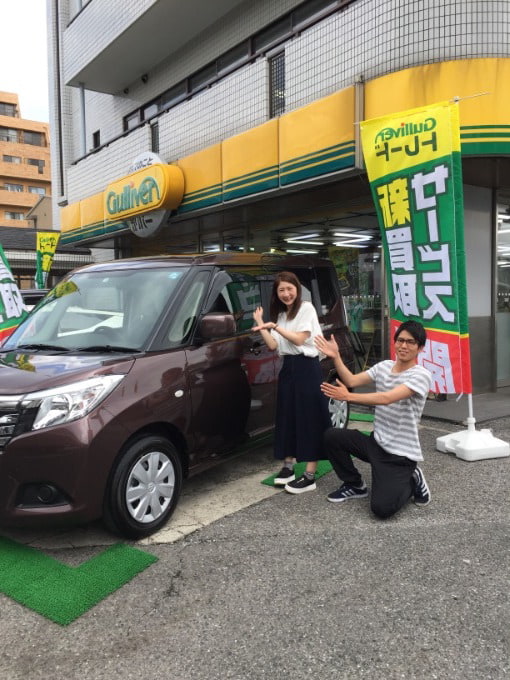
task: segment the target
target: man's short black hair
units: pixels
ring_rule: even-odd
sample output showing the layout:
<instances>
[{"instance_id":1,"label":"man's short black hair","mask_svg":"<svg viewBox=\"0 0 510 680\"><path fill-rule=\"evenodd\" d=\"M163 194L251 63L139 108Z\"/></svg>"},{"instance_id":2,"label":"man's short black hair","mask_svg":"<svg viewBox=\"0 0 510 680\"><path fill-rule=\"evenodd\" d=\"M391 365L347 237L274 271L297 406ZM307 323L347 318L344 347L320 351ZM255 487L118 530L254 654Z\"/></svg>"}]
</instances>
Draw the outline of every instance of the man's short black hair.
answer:
<instances>
[{"instance_id":1,"label":"man's short black hair","mask_svg":"<svg viewBox=\"0 0 510 680\"><path fill-rule=\"evenodd\" d=\"M407 331L416 341L419 347L424 347L426 343L427 337L426 331L421 323L413 320L409 320L402 323L397 329L394 335L394 343L396 341L402 331Z\"/></svg>"}]
</instances>

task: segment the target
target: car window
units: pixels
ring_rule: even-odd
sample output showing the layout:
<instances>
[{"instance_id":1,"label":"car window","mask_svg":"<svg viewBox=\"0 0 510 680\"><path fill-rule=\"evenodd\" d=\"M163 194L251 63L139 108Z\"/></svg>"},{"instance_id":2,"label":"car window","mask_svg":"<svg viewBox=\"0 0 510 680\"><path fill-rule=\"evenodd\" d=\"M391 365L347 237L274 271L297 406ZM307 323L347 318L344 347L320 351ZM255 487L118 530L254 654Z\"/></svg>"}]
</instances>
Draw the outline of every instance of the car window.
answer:
<instances>
[{"instance_id":1,"label":"car window","mask_svg":"<svg viewBox=\"0 0 510 680\"><path fill-rule=\"evenodd\" d=\"M223 286L217 294L213 295L210 303L207 308L207 312L221 312L232 313L236 320L237 332L245 332L253 327L253 311L262 304L260 281L252 273L225 270L222 274Z\"/></svg>"},{"instance_id":2,"label":"car window","mask_svg":"<svg viewBox=\"0 0 510 680\"><path fill-rule=\"evenodd\" d=\"M118 346L139 349L145 346L155 331L158 321L177 297L189 268L178 266L161 267L131 268L108 271L85 270L76 272L72 277L58 284L8 339L13 344L50 344L69 349L77 348L84 349L100 345Z\"/></svg>"},{"instance_id":3,"label":"car window","mask_svg":"<svg viewBox=\"0 0 510 680\"><path fill-rule=\"evenodd\" d=\"M197 320L200 307L209 277L209 272L205 271L199 273L186 290L179 307L171 322L168 333L168 341L170 347L178 346L186 342L189 338Z\"/></svg>"},{"instance_id":4,"label":"car window","mask_svg":"<svg viewBox=\"0 0 510 680\"><path fill-rule=\"evenodd\" d=\"M326 314L331 310L338 298L336 282L335 283L336 275L333 269L325 267L317 267L315 271L320 297L321 310L322 314Z\"/></svg>"}]
</instances>

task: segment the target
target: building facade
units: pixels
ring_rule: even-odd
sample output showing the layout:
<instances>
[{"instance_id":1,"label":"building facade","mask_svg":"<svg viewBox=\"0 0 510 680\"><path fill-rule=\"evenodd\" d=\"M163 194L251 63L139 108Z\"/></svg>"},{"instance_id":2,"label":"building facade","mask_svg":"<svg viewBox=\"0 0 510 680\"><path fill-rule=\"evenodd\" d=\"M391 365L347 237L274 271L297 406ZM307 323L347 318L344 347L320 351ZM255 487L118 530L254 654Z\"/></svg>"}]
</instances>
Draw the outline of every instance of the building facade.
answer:
<instances>
[{"instance_id":1,"label":"building facade","mask_svg":"<svg viewBox=\"0 0 510 680\"><path fill-rule=\"evenodd\" d=\"M281 0L188 0L185 4L176 0L47 0L51 63L51 99L53 202L64 242L104 248L105 257L218 250L316 252L334 259L364 364L388 355L386 290L376 213L363 164L358 121L444 101L458 100L463 160L465 238L467 255L469 316L474 390L478 393L510 384L510 109L506 84L510 75L510 5L502 0ZM152 190L148 183L156 171L161 175Z\"/></svg>"},{"instance_id":2,"label":"building facade","mask_svg":"<svg viewBox=\"0 0 510 680\"><path fill-rule=\"evenodd\" d=\"M50 138L48 123L28 120L21 117L18 94L14 93L0 92L0 241L18 286L23 289L35 288L37 230L54 230L51 194ZM73 244L67 245L62 244L55 255L48 281L50 287L71 269L93 261L88 247Z\"/></svg>"},{"instance_id":3,"label":"building facade","mask_svg":"<svg viewBox=\"0 0 510 680\"><path fill-rule=\"evenodd\" d=\"M48 123L26 120L21 117L18 94L0 92L0 219L3 226L31 228L33 224L28 214L43 196L51 196L51 175L49 127Z\"/></svg>"}]
</instances>

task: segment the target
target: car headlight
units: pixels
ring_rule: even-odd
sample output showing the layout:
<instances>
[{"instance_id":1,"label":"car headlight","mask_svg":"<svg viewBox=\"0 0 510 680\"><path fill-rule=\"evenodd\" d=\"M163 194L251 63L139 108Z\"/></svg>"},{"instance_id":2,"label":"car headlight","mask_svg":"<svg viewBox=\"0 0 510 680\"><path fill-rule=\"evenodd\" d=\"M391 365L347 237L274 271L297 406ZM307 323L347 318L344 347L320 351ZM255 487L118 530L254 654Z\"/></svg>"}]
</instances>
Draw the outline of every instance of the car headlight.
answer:
<instances>
[{"instance_id":1,"label":"car headlight","mask_svg":"<svg viewBox=\"0 0 510 680\"><path fill-rule=\"evenodd\" d=\"M109 395L116 386L126 376L122 375L103 375L56 388L27 394L22 401L22 407L28 409L35 409L37 413L32 425L32 431L77 420L87 414Z\"/></svg>"}]
</instances>

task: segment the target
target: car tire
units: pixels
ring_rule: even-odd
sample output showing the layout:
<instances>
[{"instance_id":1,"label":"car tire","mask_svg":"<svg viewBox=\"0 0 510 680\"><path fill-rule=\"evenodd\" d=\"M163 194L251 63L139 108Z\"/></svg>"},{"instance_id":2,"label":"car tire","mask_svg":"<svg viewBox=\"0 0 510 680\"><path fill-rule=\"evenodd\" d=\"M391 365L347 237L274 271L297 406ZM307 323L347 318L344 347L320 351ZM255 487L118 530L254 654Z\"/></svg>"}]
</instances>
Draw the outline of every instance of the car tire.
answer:
<instances>
[{"instance_id":1,"label":"car tire","mask_svg":"<svg viewBox=\"0 0 510 680\"><path fill-rule=\"evenodd\" d=\"M332 426L341 429L345 429L348 425L350 414L350 402L335 400L331 398L328 401L328 408L331 420ZM327 380L332 385L336 384L336 380L338 376L334 375Z\"/></svg>"},{"instance_id":2,"label":"car tire","mask_svg":"<svg viewBox=\"0 0 510 680\"><path fill-rule=\"evenodd\" d=\"M150 535L160 529L167 521L177 506L182 486L182 466L178 451L169 440L161 436L150 435L142 437L130 444L119 458L111 472L104 503L103 520L107 528L114 533L130 539L136 539Z\"/></svg>"}]
</instances>

